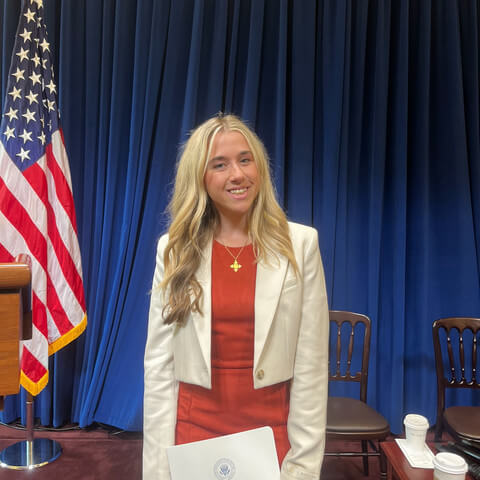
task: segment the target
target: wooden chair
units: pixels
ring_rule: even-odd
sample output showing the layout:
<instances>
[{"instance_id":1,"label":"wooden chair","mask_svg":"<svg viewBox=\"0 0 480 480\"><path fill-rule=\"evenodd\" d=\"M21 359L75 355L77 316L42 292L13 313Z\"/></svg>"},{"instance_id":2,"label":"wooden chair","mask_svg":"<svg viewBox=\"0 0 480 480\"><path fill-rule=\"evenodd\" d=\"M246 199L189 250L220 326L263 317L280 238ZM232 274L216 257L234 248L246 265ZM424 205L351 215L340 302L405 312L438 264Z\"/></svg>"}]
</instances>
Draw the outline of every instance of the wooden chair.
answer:
<instances>
[{"instance_id":1,"label":"wooden chair","mask_svg":"<svg viewBox=\"0 0 480 480\"><path fill-rule=\"evenodd\" d=\"M359 399L340 397L329 397L327 409L327 440L360 441L362 450L353 452L326 452L325 455L338 456L363 456L364 475L368 476L368 456L379 456L381 478L386 478L386 467L384 459L381 455L378 443L386 438L390 432L390 425L383 416L366 404L371 328L370 319L364 315L343 311L330 311L330 329L336 333L335 345L330 345L329 381L355 382L359 383ZM352 360L356 345L360 345L361 355L361 371L351 372ZM368 450L369 442L372 447L373 451Z\"/></svg>"},{"instance_id":2,"label":"wooden chair","mask_svg":"<svg viewBox=\"0 0 480 480\"><path fill-rule=\"evenodd\" d=\"M432 328L437 378L437 415L435 433L435 439L440 441L444 428L457 440L463 439L480 442L480 406L451 406L445 409L445 392L446 388L467 389L480 389L480 373L478 369L480 365L480 318L444 318L434 321Z\"/></svg>"}]
</instances>

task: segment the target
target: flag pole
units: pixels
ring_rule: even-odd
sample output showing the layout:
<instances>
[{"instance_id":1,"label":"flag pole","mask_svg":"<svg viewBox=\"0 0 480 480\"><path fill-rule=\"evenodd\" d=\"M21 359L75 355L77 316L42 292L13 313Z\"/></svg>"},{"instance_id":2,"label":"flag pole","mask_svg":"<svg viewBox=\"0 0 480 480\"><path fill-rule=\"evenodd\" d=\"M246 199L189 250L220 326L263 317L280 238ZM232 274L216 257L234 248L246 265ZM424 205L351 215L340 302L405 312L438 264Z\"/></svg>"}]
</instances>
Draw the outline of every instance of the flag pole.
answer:
<instances>
[{"instance_id":1,"label":"flag pole","mask_svg":"<svg viewBox=\"0 0 480 480\"><path fill-rule=\"evenodd\" d=\"M48 464L53 462L61 455L62 451L61 445L54 440L45 438L34 438L34 403L33 396L26 390L26 440L18 442L0 451L0 466L4 468L19 470L31 470Z\"/></svg>"},{"instance_id":2,"label":"flag pole","mask_svg":"<svg viewBox=\"0 0 480 480\"><path fill-rule=\"evenodd\" d=\"M26 437L27 447L26 445L28 464L33 463L33 441L34 437L33 424L33 397L30 392L26 392L26 433L27 439Z\"/></svg>"}]
</instances>

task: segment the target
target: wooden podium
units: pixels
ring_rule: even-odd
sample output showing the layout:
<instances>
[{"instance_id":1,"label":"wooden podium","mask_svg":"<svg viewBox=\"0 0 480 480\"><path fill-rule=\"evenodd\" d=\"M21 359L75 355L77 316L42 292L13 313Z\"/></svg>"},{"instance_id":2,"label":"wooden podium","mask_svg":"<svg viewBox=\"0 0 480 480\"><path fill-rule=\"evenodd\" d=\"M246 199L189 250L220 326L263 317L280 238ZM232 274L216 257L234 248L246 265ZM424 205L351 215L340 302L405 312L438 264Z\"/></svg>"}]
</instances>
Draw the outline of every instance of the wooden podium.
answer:
<instances>
[{"instance_id":1,"label":"wooden podium","mask_svg":"<svg viewBox=\"0 0 480 480\"><path fill-rule=\"evenodd\" d=\"M18 393L20 388L20 340L30 340L32 333L31 296L31 274L29 258L25 255L19 255L16 263L0 264L0 410L3 409L3 396ZM0 469L6 468L20 470L37 468L52 462L61 454L61 446L54 440L42 438L34 438L33 431L33 396L27 391L26 398L26 440L11 445L0 452Z\"/></svg>"},{"instance_id":2,"label":"wooden podium","mask_svg":"<svg viewBox=\"0 0 480 480\"><path fill-rule=\"evenodd\" d=\"M31 274L29 266L25 263L0 263L0 410L3 409L3 396L19 393L20 367L20 341L31 338L32 327L31 320L31 292L30 288L31 280Z\"/></svg>"}]
</instances>

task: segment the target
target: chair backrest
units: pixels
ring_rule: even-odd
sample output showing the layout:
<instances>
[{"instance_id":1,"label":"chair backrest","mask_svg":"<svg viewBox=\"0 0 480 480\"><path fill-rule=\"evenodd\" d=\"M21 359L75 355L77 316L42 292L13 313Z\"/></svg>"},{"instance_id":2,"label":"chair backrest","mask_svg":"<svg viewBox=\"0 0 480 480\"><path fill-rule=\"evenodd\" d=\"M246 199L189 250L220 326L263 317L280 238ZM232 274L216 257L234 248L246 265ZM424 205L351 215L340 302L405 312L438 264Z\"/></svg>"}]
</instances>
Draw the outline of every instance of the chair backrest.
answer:
<instances>
[{"instance_id":1,"label":"chair backrest","mask_svg":"<svg viewBox=\"0 0 480 480\"><path fill-rule=\"evenodd\" d=\"M335 362L335 369L333 372L329 364L329 380L333 381L356 382L360 383L360 400L366 403L367 392L368 370L371 330L371 323L369 317L356 313L344 311L332 311L329 312L330 322L330 330L336 333L335 344L330 345L330 352L329 357L331 362ZM356 345L359 345L361 350L361 367L359 371L351 372L352 360ZM363 324L363 328L358 326ZM343 327L346 323L347 327Z\"/></svg>"},{"instance_id":2,"label":"chair backrest","mask_svg":"<svg viewBox=\"0 0 480 480\"><path fill-rule=\"evenodd\" d=\"M480 350L480 319L476 318L453 317L436 320L433 324L432 328L435 358L437 379L438 407L439 411L443 411L445 406L445 388L480 388L480 376L478 369ZM450 372L447 376L446 371ZM443 334L439 333L443 330Z\"/></svg>"}]
</instances>

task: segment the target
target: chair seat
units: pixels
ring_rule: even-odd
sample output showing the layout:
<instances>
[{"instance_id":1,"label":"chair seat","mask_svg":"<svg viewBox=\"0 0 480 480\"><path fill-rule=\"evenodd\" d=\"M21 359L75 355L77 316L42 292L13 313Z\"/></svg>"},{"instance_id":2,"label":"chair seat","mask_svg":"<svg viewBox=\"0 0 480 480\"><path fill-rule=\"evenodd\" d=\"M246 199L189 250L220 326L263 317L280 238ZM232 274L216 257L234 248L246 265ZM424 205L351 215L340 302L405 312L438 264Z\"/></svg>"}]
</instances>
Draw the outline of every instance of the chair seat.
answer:
<instances>
[{"instance_id":1,"label":"chair seat","mask_svg":"<svg viewBox=\"0 0 480 480\"><path fill-rule=\"evenodd\" d=\"M444 413L444 419L451 429L455 431L459 436L480 441L480 407L470 406L453 406L446 409Z\"/></svg>"},{"instance_id":2,"label":"chair seat","mask_svg":"<svg viewBox=\"0 0 480 480\"><path fill-rule=\"evenodd\" d=\"M344 438L355 439L357 436L363 439L381 439L386 437L390 432L390 428L386 419L380 414L363 402L357 399L342 397L329 397L327 408L327 435L331 438Z\"/></svg>"}]
</instances>

